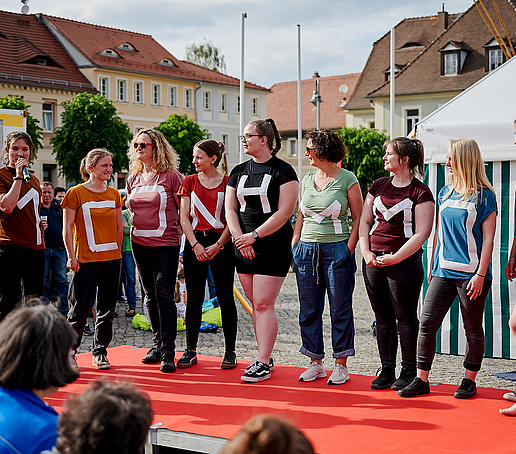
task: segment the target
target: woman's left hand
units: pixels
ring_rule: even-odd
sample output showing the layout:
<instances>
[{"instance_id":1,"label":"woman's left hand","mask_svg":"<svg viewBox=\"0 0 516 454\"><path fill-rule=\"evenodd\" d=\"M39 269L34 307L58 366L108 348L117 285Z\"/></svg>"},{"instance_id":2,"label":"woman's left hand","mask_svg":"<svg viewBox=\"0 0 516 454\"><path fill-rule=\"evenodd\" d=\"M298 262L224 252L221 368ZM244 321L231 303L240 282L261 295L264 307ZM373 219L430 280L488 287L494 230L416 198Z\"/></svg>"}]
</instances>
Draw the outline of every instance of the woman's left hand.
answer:
<instances>
[{"instance_id":1,"label":"woman's left hand","mask_svg":"<svg viewBox=\"0 0 516 454\"><path fill-rule=\"evenodd\" d=\"M484 277L482 277L477 274L475 274L470 280L467 286L468 293L467 293L470 299L473 300L477 298L481 293L483 288L484 281Z\"/></svg>"},{"instance_id":2,"label":"woman's left hand","mask_svg":"<svg viewBox=\"0 0 516 454\"><path fill-rule=\"evenodd\" d=\"M211 259L216 256L220 249L217 243L213 245L207 246L205 249L206 253L209 257Z\"/></svg>"},{"instance_id":3,"label":"woman's left hand","mask_svg":"<svg viewBox=\"0 0 516 454\"><path fill-rule=\"evenodd\" d=\"M256 241L252 235L252 233L246 233L234 239L235 245L239 250L246 247L250 246L256 242Z\"/></svg>"},{"instance_id":4,"label":"woman's left hand","mask_svg":"<svg viewBox=\"0 0 516 454\"><path fill-rule=\"evenodd\" d=\"M395 264L399 261L395 258L394 254L384 254L384 255L376 257L376 260L379 266L390 266Z\"/></svg>"}]
</instances>

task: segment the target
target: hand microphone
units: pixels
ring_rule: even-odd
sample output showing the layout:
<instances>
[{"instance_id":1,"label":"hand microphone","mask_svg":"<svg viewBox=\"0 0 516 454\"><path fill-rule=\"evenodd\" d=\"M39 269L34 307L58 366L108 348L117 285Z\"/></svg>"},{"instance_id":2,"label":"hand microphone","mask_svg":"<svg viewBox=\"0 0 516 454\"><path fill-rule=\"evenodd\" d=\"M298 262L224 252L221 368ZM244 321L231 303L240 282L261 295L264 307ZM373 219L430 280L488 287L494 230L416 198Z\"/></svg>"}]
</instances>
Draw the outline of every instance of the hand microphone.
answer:
<instances>
[{"instance_id":1,"label":"hand microphone","mask_svg":"<svg viewBox=\"0 0 516 454\"><path fill-rule=\"evenodd\" d=\"M23 166L22 169L23 178L26 183L29 183L30 181L30 175L27 166ZM23 156L21 155L19 155L19 158L23 158Z\"/></svg>"}]
</instances>

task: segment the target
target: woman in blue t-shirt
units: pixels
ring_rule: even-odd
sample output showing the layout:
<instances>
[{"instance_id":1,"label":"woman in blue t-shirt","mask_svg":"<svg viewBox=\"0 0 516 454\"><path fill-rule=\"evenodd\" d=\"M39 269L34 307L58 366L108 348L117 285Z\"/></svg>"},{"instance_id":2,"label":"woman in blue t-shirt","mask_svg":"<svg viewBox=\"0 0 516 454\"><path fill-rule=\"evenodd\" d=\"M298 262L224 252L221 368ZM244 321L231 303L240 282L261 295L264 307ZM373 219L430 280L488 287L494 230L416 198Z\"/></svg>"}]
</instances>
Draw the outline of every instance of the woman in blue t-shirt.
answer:
<instances>
[{"instance_id":1,"label":"woman in blue t-shirt","mask_svg":"<svg viewBox=\"0 0 516 454\"><path fill-rule=\"evenodd\" d=\"M497 207L494 189L488 180L478 144L472 139L451 140L446 163L451 176L451 182L440 191L437 200L439 207L438 221L434 241L431 281L424 301L418 338L417 361L417 377L406 387L398 392L403 398L430 393L428 378L436 348L436 333L454 300L458 296L466 335L465 377L453 396L460 399L472 398L476 393L475 377L481 367L485 346L484 332L482 323L485 303L492 281L490 261L492 253L496 222Z\"/></svg>"}]
</instances>

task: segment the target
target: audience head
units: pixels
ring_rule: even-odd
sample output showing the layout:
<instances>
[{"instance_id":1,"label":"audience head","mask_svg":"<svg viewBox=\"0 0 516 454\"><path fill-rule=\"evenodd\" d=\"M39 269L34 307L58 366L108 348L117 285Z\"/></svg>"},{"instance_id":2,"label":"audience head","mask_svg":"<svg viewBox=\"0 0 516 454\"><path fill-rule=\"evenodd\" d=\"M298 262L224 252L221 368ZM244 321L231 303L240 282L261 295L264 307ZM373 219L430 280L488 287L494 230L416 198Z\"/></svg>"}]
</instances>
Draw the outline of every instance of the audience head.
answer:
<instances>
[{"instance_id":1,"label":"audience head","mask_svg":"<svg viewBox=\"0 0 516 454\"><path fill-rule=\"evenodd\" d=\"M96 381L81 395L67 402L64 410L59 417L59 428L58 439L56 447L60 454L140 454L143 450L147 434L152 421L153 414L150 401L147 395L139 391L137 387L129 384Z\"/></svg>"},{"instance_id":2,"label":"audience head","mask_svg":"<svg viewBox=\"0 0 516 454\"><path fill-rule=\"evenodd\" d=\"M422 142L417 139L410 139L406 137L396 137L398 138L391 139L384 142L383 148L384 154L389 147L398 156L398 160L401 165L406 164L411 172L412 176L421 175L419 176L424 176L424 148Z\"/></svg>"},{"instance_id":3,"label":"audience head","mask_svg":"<svg viewBox=\"0 0 516 454\"><path fill-rule=\"evenodd\" d=\"M24 141L29 148L29 155L27 161L31 162L35 159L36 155L36 151L30 135L24 132L20 131L13 131L7 135L4 141L2 152L2 161L4 165L12 164L9 157L9 151L12 145L19 140Z\"/></svg>"},{"instance_id":4,"label":"audience head","mask_svg":"<svg viewBox=\"0 0 516 454\"><path fill-rule=\"evenodd\" d=\"M248 123L248 127L250 125L255 127L258 134L267 139L267 144L272 154L275 155L281 148L281 137L274 121L272 118L268 118L264 120L255 120Z\"/></svg>"},{"instance_id":5,"label":"audience head","mask_svg":"<svg viewBox=\"0 0 516 454\"><path fill-rule=\"evenodd\" d=\"M45 181L44 180L41 184L42 197L41 197L43 206L44 205L49 205L51 204L53 199L54 199L54 188L51 182Z\"/></svg>"},{"instance_id":6,"label":"audience head","mask_svg":"<svg viewBox=\"0 0 516 454\"><path fill-rule=\"evenodd\" d=\"M99 162L103 158L108 157L112 157L112 153L107 150L103 148L97 148L92 150L81 160L80 167L80 172L82 177L84 181L88 181L90 177L91 169L95 167Z\"/></svg>"},{"instance_id":7,"label":"audience head","mask_svg":"<svg viewBox=\"0 0 516 454\"><path fill-rule=\"evenodd\" d=\"M209 158L216 157L216 159L213 164L216 168L218 166L221 160L223 154L225 150L224 144L221 142L217 142L211 139L205 139L207 140L202 140L198 142L194 145L194 151L196 147L205 152Z\"/></svg>"},{"instance_id":8,"label":"audience head","mask_svg":"<svg viewBox=\"0 0 516 454\"><path fill-rule=\"evenodd\" d=\"M347 150L342 138L331 131L323 129L324 130L312 130L306 133L305 137L308 142L307 148L313 148L314 154L319 160L337 163L344 159L347 153Z\"/></svg>"},{"instance_id":9,"label":"audience head","mask_svg":"<svg viewBox=\"0 0 516 454\"><path fill-rule=\"evenodd\" d=\"M9 313L0 324L0 386L12 389L21 389L44 390L62 387L78 378L79 372L70 366L69 357L76 340L76 335L65 318L51 305L36 304L31 306L18 308Z\"/></svg>"},{"instance_id":10,"label":"audience head","mask_svg":"<svg viewBox=\"0 0 516 454\"><path fill-rule=\"evenodd\" d=\"M132 174L140 173L143 169L143 162L138 158L135 146L138 143L145 143L147 148L152 149L152 169L157 172L165 172L171 170L177 170L179 165L179 156L160 131L152 129L145 129L140 131L133 137L128 154L130 163L129 168Z\"/></svg>"},{"instance_id":11,"label":"audience head","mask_svg":"<svg viewBox=\"0 0 516 454\"><path fill-rule=\"evenodd\" d=\"M54 198L60 201L62 201L65 196L67 191L66 190L65 188L56 186L54 189Z\"/></svg>"},{"instance_id":12,"label":"audience head","mask_svg":"<svg viewBox=\"0 0 516 454\"><path fill-rule=\"evenodd\" d=\"M226 444L221 450L221 454L313 454L314 452L312 445L300 430L293 426L290 422L272 415L260 415L248 421L240 430L231 441Z\"/></svg>"}]
</instances>

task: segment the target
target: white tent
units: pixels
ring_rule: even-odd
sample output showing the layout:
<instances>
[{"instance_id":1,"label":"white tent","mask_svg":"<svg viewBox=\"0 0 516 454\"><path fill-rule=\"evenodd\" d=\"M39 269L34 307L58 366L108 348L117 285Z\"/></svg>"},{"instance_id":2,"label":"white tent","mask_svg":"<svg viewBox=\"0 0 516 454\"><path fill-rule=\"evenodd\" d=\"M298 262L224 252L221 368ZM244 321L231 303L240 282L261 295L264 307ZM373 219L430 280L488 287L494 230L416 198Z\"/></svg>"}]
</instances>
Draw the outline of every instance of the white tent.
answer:
<instances>
[{"instance_id":1,"label":"white tent","mask_svg":"<svg viewBox=\"0 0 516 454\"><path fill-rule=\"evenodd\" d=\"M428 165L427 182L435 195L445 183L446 175L444 165L450 139L465 138L474 138L479 145L486 165L486 170L497 193L498 211L495 245L492 258L493 278L492 290L487 302L484 320L486 335L486 356L493 357L516 358L516 345L512 338L507 323L513 306L516 302L516 286L509 284L505 276L505 268L514 232L514 190L516 186L516 148L514 144L513 125L516 118L516 58L513 58L492 72L425 118L417 124L416 137L423 142L425 150L425 161ZM438 339L437 350L443 353L461 354L465 353L465 337L457 302L455 302L442 325ZM431 247L428 247L425 262L431 259Z\"/></svg>"}]
</instances>

